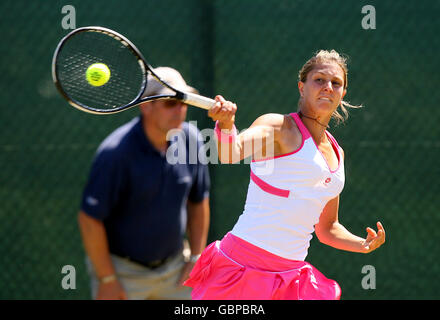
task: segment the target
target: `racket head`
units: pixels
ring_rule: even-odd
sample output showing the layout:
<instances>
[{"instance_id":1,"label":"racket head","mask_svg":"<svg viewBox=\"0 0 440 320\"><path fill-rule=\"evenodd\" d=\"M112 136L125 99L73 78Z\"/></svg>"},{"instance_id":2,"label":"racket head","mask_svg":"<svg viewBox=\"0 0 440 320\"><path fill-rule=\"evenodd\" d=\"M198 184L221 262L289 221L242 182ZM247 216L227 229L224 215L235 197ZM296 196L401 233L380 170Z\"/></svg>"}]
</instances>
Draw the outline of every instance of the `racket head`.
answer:
<instances>
[{"instance_id":1,"label":"racket head","mask_svg":"<svg viewBox=\"0 0 440 320\"><path fill-rule=\"evenodd\" d=\"M116 113L135 105L139 100L146 87L147 73L152 73L151 68L135 45L122 35L112 30L96 26L74 29L62 39L55 50L52 62L52 76L56 87L69 104L83 111L98 114ZM86 78L86 71L93 63L104 63L110 71L110 78L105 84L98 86L91 85Z\"/></svg>"},{"instance_id":2,"label":"racket head","mask_svg":"<svg viewBox=\"0 0 440 320\"><path fill-rule=\"evenodd\" d=\"M95 114L113 114L135 106L143 102L162 99L177 99L201 108L208 109L215 104L214 100L195 94L181 91L172 85L161 79L132 42L119 33L107 28L96 26L88 26L73 30L62 39L57 46L52 61L52 78L58 90L70 105L82 111ZM107 82L101 85L95 86L88 82L86 74L88 68L95 63L105 64L110 71L110 76ZM173 93L148 96L143 96L147 86L149 74L165 87L170 89Z\"/></svg>"}]
</instances>

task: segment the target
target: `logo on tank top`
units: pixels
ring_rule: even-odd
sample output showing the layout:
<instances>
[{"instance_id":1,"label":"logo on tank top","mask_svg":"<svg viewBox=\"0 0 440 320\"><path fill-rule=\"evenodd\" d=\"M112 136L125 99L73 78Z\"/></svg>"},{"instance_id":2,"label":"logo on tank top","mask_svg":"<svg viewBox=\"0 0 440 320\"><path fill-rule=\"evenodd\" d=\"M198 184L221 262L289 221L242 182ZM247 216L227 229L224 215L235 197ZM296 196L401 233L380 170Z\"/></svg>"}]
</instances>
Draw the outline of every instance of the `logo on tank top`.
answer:
<instances>
[{"instance_id":1,"label":"logo on tank top","mask_svg":"<svg viewBox=\"0 0 440 320\"><path fill-rule=\"evenodd\" d=\"M325 181L324 183L326 186L331 182L331 178L329 176Z\"/></svg>"}]
</instances>

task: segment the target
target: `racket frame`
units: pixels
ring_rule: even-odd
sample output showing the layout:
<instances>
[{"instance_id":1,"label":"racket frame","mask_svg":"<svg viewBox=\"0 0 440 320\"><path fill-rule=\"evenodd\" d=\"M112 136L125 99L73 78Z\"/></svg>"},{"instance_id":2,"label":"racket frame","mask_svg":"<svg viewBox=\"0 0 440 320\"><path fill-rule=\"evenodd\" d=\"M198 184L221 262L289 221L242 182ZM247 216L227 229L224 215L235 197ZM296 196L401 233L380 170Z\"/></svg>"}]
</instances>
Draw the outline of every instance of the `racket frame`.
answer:
<instances>
[{"instance_id":1,"label":"racket frame","mask_svg":"<svg viewBox=\"0 0 440 320\"><path fill-rule=\"evenodd\" d=\"M169 84L160 78L153 70L152 66L148 64L146 60L142 54L132 42L124 36L117 32L107 28L98 26L87 26L78 28L72 31L62 38L58 44L55 50L52 61L52 78L56 87L61 94L68 102L72 106L80 110L88 113L101 115L104 114L114 114L131 108L144 102L163 99L176 99L184 102L184 103L208 110L215 104L215 100L195 94L179 90ZM143 79L141 88L138 94L132 101L125 105L116 107L111 109L103 109L93 108L71 98L64 90L58 78L57 58L59 53L62 49L68 39L80 32L97 32L105 34L113 38L118 41L131 51L137 59L143 74ZM150 96L141 98L145 90L147 83L147 77L148 73L152 75L161 84L175 92L175 94L159 95Z\"/></svg>"}]
</instances>

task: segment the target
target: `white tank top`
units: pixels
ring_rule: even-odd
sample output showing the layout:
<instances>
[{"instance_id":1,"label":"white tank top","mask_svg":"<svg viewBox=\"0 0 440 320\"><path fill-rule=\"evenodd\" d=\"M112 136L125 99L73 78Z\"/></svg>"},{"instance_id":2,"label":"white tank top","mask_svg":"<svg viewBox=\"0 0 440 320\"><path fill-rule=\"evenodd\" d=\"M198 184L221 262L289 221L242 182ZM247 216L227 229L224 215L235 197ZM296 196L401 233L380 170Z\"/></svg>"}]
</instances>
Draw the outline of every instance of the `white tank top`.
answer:
<instances>
[{"instance_id":1,"label":"white tank top","mask_svg":"<svg viewBox=\"0 0 440 320\"><path fill-rule=\"evenodd\" d=\"M330 133L326 131L328 137L338 158L338 166L336 170L331 170L327 162L308 131L296 112L291 114L302 135L302 143L298 150L272 158L255 161L250 164L251 176L244 211L240 216L231 233L267 251L288 259L303 261L306 257L314 228L326 203L340 194L343 188L345 179L342 150Z\"/></svg>"}]
</instances>

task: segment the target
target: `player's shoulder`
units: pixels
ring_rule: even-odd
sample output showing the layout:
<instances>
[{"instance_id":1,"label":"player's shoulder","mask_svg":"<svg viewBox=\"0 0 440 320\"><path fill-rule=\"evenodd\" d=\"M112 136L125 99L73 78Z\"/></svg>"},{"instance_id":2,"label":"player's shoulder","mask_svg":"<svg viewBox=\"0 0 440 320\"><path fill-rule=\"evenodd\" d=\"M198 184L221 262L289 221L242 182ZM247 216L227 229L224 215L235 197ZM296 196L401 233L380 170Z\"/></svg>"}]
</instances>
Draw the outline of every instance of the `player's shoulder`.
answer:
<instances>
[{"instance_id":1,"label":"player's shoulder","mask_svg":"<svg viewBox=\"0 0 440 320\"><path fill-rule=\"evenodd\" d=\"M267 113L258 117L258 118L253 122L257 124L268 125L279 125L283 123L284 115L277 113Z\"/></svg>"},{"instance_id":2,"label":"player's shoulder","mask_svg":"<svg viewBox=\"0 0 440 320\"><path fill-rule=\"evenodd\" d=\"M280 131L283 125L284 119L282 114L274 113L268 113L261 115L257 118L254 121L251 125L251 127L259 126L264 127L269 127L274 128L275 132Z\"/></svg>"},{"instance_id":3,"label":"player's shoulder","mask_svg":"<svg viewBox=\"0 0 440 320\"><path fill-rule=\"evenodd\" d=\"M264 114L259 117L254 121L253 125L260 125L273 127L276 131L283 131L288 130L297 129L297 126L295 121L291 115L291 114L268 113Z\"/></svg>"}]
</instances>

